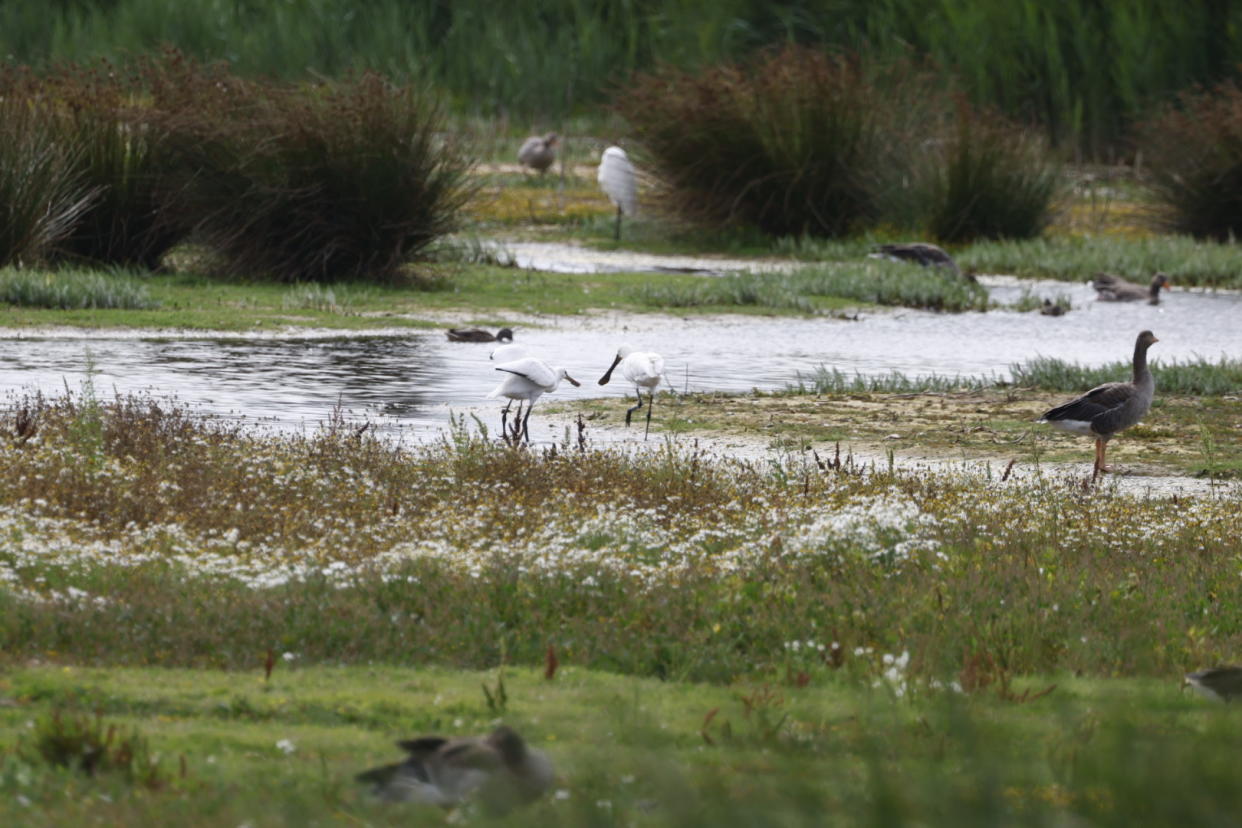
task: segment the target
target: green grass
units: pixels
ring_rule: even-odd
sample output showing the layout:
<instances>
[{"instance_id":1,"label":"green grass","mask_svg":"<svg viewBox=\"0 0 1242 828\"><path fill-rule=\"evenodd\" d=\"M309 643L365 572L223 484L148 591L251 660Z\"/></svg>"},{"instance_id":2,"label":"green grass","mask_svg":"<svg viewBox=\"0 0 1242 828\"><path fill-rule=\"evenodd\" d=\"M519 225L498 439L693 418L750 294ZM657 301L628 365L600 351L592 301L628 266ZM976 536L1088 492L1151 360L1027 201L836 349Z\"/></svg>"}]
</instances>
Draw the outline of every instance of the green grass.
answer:
<instances>
[{"instance_id":1,"label":"green grass","mask_svg":"<svg viewBox=\"0 0 1242 828\"><path fill-rule=\"evenodd\" d=\"M120 270L63 269L50 271L9 268L0 269L0 301L21 309L39 308L64 311L99 310L150 310L158 307L158 302L151 298L147 287L137 275Z\"/></svg>"},{"instance_id":2,"label":"green grass","mask_svg":"<svg viewBox=\"0 0 1242 828\"><path fill-rule=\"evenodd\" d=\"M961 695L820 665L809 664L804 687L794 683L711 686L628 677L569 667L549 682L534 670L507 668L505 719L554 760L559 776L550 795L503 820L505 825L865 825L916 822L926 825L1044 825L1076 820L1105 825L1226 824L1241 803L1231 759L1242 744L1229 709L1177 692L1176 676L1163 680L1085 680L1063 675L1017 679L976 671L962 674L993 682ZM0 686L14 704L0 710L0 818L7 824L189 825L436 824L445 817L430 807L376 802L352 779L359 771L400 757L393 741L424 733L467 734L488 731L496 717L479 686L496 684L497 673L385 667L320 667L279 660L269 682L259 667L241 674L204 670L96 669L51 666L12 668ZM160 786L130 783L120 773L103 771L93 778L30 758L31 720L43 721L57 711L79 711L145 739L155 760ZM468 808L461 816L469 823L496 824ZM1003 700L1048 690L1052 692L1025 703Z\"/></svg>"},{"instance_id":3,"label":"green grass","mask_svg":"<svg viewBox=\"0 0 1242 828\"><path fill-rule=\"evenodd\" d=\"M913 268L905 264L863 259L850 266L805 267L785 274L740 273L683 284L645 283L632 294L644 304L656 307L687 308L701 306L749 306L812 312L820 308L823 297L880 305L892 305L952 311L981 310L987 307L987 291L957 275L934 269Z\"/></svg>"}]
</instances>

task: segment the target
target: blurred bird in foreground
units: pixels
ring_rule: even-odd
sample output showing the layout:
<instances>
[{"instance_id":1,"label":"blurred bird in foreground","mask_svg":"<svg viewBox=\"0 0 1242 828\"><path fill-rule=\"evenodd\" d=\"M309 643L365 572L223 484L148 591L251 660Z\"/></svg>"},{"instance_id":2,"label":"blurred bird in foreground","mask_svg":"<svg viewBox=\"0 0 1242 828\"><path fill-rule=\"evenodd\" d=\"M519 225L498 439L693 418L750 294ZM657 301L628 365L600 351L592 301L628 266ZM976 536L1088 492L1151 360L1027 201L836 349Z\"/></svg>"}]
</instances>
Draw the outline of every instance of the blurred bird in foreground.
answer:
<instances>
[{"instance_id":1,"label":"blurred bird in foreground","mask_svg":"<svg viewBox=\"0 0 1242 828\"><path fill-rule=\"evenodd\" d=\"M405 761L375 768L359 774L356 780L371 785L372 794L389 801L410 801L452 808L468 801L477 801L491 814L500 815L540 797L554 782L554 767L544 751L529 747L517 732L502 724L491 733L483 737L449 739L438 737L423 737L397 743L409 754Z\"/></svg>"},{"instance_id":2,"label":"blurred bird in foreground","mask_svg":"<svg viewBox=\"0 0 1242 828\"><path fill-rule=\"evenodd\" d=\"M1205 697L1217 701L1229 702L1233 699L1242 695L1242 667L1228 666L1211 668L1186 674L1182 684L1183 689L1189 686Z\"/></svg>"}]
</instances>

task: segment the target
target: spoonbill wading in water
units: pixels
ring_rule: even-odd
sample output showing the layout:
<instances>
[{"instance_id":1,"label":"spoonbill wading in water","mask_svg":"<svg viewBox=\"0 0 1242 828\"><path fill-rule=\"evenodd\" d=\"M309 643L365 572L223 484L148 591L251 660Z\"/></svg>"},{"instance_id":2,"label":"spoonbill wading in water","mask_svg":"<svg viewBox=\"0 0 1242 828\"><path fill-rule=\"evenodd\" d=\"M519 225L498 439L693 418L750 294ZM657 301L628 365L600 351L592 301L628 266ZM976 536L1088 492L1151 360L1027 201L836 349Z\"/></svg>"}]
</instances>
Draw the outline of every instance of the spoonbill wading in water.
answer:
<instances>
[{"instance_id":1,"label":"spoonbill wading in water","mask_svg":"<svg viewBox=\"0 0 1242 828\"><path fill-rule=\"evenodd\" d=\"M622 214L633 216L637 211L637 197L635 169L624 150L616 146L610 146L603 152L597 174L597 179L600 187L617 208L615 231L615 239L620 241Z\"/></svg>"},{"instance_id":2,"label":"spoonbill wading in water","mask_svg":"<svg viewBox=\"0 0 1242 828\"><path fill-rule=\"evenodd\" d=\"M569 376L564 367L553 368L541 359L528 356L497 365L495 370L507 373L505 378L488 396L492 398L504 397L519 402L519 417L514 421L513 438L523 437L529 443L528 421L535 402L543 394L555 391L563 378L575 387L581 384ZM527 403L525 418L520 416L522 402ZM509 410L506 404L505 414Z\"/></svg>"},{"instance_id":3,"label":"spoonbill wading in water","mask_svg":"<svg viewBox=\"0 0 1242 828\"><path fill-rule=\"evenodd\" d=\"M626 426L630 425L633 412L643 407L642 391L645 387L649 391L644 439L648 437L654 399L654 392L664 374L664 359L660 354L652 352L638 352L628 345L621 345L612 364L598 381L599 385L606 385L610 381L612 373L619 365L623 376L635 386L638 399L637 405L628 409L626 413Z\"/></svg>"},{"instance_id":4,"label":"spoonbill wading in water","mask_svg":"<svg viewBox=\"0 0 1242 828\"><path fill-rule=\"evenodd\" d=\"M527 349L521 345L510 343L499 345L489 355L489 359L498 364L507 363L529 356ZM507 417L514 400L510 399L502 411L502 436L507 434ZM521 417L522 405L520 401L517 416Z\"/></svg>"}]
</instances>

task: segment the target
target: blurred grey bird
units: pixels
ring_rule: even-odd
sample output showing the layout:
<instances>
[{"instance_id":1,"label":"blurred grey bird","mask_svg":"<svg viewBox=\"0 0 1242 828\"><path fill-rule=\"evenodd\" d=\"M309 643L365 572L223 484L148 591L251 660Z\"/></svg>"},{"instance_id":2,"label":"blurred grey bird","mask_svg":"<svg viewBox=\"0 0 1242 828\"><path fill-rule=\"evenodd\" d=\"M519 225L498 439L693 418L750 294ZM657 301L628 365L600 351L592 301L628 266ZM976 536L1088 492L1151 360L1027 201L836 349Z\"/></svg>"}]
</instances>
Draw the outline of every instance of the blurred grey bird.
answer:
<instances>
[{"instance_id":1,"label":"blurred grey bird","mask_svg":"<svg viewBox=\"0 0 1242 828\"><path fill-rule=\"evenodd\" d=\"M1168 288L1172 285L1165 273L1158 272L1154 275L1149 285L1145 287L1112 274L1097 272L1092 283L1099 301L1115 301L1119 302L1147 300L1148 304L1155 305L1160 303L1160 292L1162 288Z\"/></svg>"},{"instance_id":2,"label":"blurred grey bird","mask_svg":"<svg viewBox=\"0 0 1242 828\"><path fill-rule=\"evenodd\" d=\"M617 209L615 232L615 239L620 241L622 215L634 216L638 211L636 170L623 149L616 146L609 146L602 154L597 173L597 179L601 188Z\"/></svg>"},{"instance_id":3,"label":"blurred grey bird","mask_svg":"<svg viewBox=\"0 0 1242 828\"><path fill-rule=\"evenodd\" d=\"M485 737L447 739L440 737L427 737L397 742L409 755L406 761L374 768L359 774L357 780L371 785L372 794L389 801L411 801L451 808L468 801L478 801L488 813L499 815L538 798L550 788L554 779L554 766L543 751L529 747L516 731L502 724Z\"/></svg>"},{"instance_id":4,"label":"blurred grey bird","mask_svg":"<svg viewBox=\"0 0 1242 828\"><path fill-rule=\"evenodd\" d=\"M518 159L521 164L544 174L556 160L556 147L560 139L556 132L549 132L544 137L533 136L526 139L518 151Z\"/></svg>"},{"instance_id":5,"label":"blurred grey bird","mask_svg":"<svg viewBox=\"0 0 1242 828\"><path fill-rule=\"evenodd\" d=\"M1183 689L1188 686L1205 697L1217 701L1229 702L1233 699L1242 695L1242 667L1227 666L1206 669L1186 674L1182 683Z\"/></svg>"},{"instance_id":6,"label":"blurred grey bird","mask_svg":"<svg viewBox=\"0 0 1242 828\"><path fill-rule=\"evenodd\" d=\"M891 243L879 245L871 255L892 260L909 262L918 264L924 267L942 267L956 274L961 274L960 268L955 261L946 251L934 244L918 242L908 243Z\"/></svg>"},{"instance_id":7,"label":"blurred grey bird","mask_svg":"<svg viewBox=\"0 0 1242 828\"><path fill-rule=\"evenodd\" d=\"M449 340L455 342L513 342L513 330L506 327L501 329L494 335L489 331L477 328L452 328L447 330L446 335Z\"/></svg>"}]
</instances>

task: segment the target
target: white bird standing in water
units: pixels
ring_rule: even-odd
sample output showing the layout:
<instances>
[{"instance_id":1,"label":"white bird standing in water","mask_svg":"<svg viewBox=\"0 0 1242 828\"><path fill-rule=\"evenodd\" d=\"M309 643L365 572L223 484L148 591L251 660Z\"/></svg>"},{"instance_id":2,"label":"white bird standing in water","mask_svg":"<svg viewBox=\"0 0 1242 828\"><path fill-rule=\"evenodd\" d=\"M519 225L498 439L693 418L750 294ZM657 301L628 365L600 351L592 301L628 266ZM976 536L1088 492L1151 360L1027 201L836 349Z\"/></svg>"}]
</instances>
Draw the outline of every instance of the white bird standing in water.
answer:
<instances>
[{"instance_id":1,"label":"white bird standing in water","mask_svg":"<svg viewBox=\"0 0 1242 828\"><path fill-rule=\"evenodd\" d=\"M644 439L648 437L654 399L654 393L664 374L664 359L660 354L652 352L637 352L629 344L623 344L618 350L612 364L599 381L599 385L606 385L610 381L612 373L619 365L623 376L635 386L638 399L637 405L628 409L626 413L626 426L630 425L633 412L643 407L642 392L644 388L649 391Z\"/></svg>"},{"instance_id":2,"label":"white bird standing in water","mask_svg":"<svg viewBox=\"0 0 1242 828\"><path fill-rule=\"evenodd\" d=\"M615 235L616 240L620 240L622 214L632 216L637 213L637 189L635 169L624 150L616 146L611 146L604 150L598 170L597 177L600 187L617 208Z\"/></svg>"},{"instance_id":3,"label":"white bird standing in water","mask_svg":"<svg viewBox=\"0 0 1242 828\"><path fill-rule=\"evenodd\" d=\"M500 345L491 352L488 358L498 364L507 363L521 359L529 355L527 349L521 345L510 343ZM502 426L501 433L503 437L506 433L507 425L507 419L514 399L510 399L502 411ZM521 419L523 405L520 401L516 416Z\"/></svg>"},{"instance_id":4,"label":"white bird standing in water","mask_svg":"<svg viewBox=\"0 0 1242 828\"><path fill-rule=\"evenodd\" d=\"M521 434L529 442L528 421L535 402L543 394L555 391L563 378L575 387L581 384L569 376L566 369L562 367L554 368L538 358L528 356L497 365L496 370L504 372L509 375L489 394L489 398L506 397L511 401L525 402L527 406L525 416L521 421ZM515 435L517 432L517 420L515 420Z\"/></svg>"}]
</instances>

